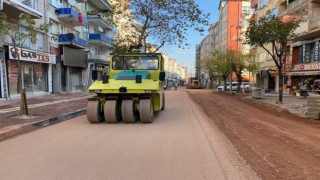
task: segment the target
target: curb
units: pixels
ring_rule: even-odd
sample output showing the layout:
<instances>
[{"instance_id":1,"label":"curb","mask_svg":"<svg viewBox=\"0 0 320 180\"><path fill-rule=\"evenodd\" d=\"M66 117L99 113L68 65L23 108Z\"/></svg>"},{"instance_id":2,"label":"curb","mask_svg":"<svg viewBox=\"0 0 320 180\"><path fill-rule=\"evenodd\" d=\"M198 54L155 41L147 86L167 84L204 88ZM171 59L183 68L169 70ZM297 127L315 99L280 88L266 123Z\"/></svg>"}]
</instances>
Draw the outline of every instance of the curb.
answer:
<instances>
[{"instance_id":1,"label":"curb","mask_svg":"<svg viewBox=\"0 0 320 180\"><path fill-rule=\"evenodd\" d=\"M25 133L27 133L34 130L61 122L68 120L72 118L80 116L86 114L87 110L87 108L83 108L78 110L60 115L55 117L51 117L47 119L36 122L28 123L20 125L11 126L7 128L0 129L0 142L19 135Z\"/></svg>"}]
</instances>

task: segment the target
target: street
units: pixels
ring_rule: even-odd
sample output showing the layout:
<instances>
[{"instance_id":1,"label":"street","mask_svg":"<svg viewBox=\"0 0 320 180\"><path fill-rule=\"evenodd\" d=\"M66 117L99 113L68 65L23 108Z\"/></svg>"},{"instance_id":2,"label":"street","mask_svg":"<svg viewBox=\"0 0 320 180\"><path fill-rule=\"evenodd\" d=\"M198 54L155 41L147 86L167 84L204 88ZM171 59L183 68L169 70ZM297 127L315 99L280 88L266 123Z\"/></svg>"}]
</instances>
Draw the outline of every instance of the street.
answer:
<instances>
[{"instance_id":1,"label":"street","mask_svg":"<svg viewBox=\"0 0 320 180\"><path fill-rule=\"evenodd\" d=\"M220 179L260 179L239 155L237 150L209 119L201 109L194 103L190 99L184 90L166 92L166 110L157 114L154 123L150 124L137 123L133 124L120 123L116 124L90 124L84 115L80 117L19 136L0 143L0 177L7 179Z\"/></svg>"},{"instance_id":2,"label":"street","mask_svg":"<svg viewBox=\"0 0 320 180\"><path fill-rule=\"evenodd\" d=\"M248 96L231 95L227 93L208 90L188 91L189 95L198 103L209 116L211 123L215 124L228 138L232 144L236 147L240 154L263 179L319 179L320 175L320 157L319 153L320 147L320 122L315 120L303 118L292 114L285 110L275 106L262 103L261 100L255 101L248 98Z\"/></svg>"}]
</instances>

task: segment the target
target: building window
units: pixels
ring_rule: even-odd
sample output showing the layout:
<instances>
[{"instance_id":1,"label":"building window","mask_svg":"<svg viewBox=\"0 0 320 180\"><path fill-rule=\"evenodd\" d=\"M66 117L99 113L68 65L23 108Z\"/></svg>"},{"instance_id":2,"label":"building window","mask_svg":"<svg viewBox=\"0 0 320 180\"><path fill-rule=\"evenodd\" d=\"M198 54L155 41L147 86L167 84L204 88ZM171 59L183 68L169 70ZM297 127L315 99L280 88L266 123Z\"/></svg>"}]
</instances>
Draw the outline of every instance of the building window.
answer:
<instances>
[{"instance_id":1,"label":"building window","mask_svg":"<svg viewBox=\"0 0 320 180\"><path fill-rule=\"evenodd\" d=\"M296 64L304 63L303 60L303 46L300 46L296 48L296 57L295 55Z\"/></svg>"},{"instance_id":2,"label":"building window","mask_svg":"<svg viewBox=\"0 0 320 180\"><path fill-rule=\"evenodd\" d=\"M314 62L315 58L314 59L315 55L314 57L315 53L314 52L315 43L309 43L311 44L307 44L305 47L305 63L309 63Z\"/></svg>"}]
</instances>

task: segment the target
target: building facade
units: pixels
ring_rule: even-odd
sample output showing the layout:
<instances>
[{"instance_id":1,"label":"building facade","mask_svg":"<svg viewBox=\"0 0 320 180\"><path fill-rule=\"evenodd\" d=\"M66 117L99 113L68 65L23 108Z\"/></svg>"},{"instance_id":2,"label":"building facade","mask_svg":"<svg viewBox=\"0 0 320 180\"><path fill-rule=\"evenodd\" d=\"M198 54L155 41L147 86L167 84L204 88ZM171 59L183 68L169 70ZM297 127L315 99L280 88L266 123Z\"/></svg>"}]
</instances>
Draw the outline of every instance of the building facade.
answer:
<instances>
[{"instance_id":1,"label":"building facade","mask_svg":"<svg viewBox=\"0 0 320 180\"><path fill-rule=\"evenodd\" d=\"M43 93L51 93L53 88L52 79L52 67L56 62L55 55L50 54L46 34L42 32L37 32L36 39L26 38L24 42L11 38L14 37L6 34L1 34L0 46L0 98L8 98L16 96L20 94L19 89L20 86L25 89L28 94ZM9 20L13 23L19 24L20 22L19 16L22 12L28 14L35 19L37 23L45 23L45 8L46 4L44 1L36 0L23 1L19 0L3 0L3 9L0 11L7 14ZM18 28L20 32L28 33L28 31L22 26Z\"/></svg>"},{"instance_id":2,"label":"building facade","mask_svg":"<svg viewBox=\"0 0 320 180\"><path fill-rule=\"evenodd\" d=\"M48 33L37 32L37 40L27 39L21 48L14 49L12 41L8 35L2 35L1 48L0 75L0 98L10 97L18 93L18 75L21 76L21 86L26 88L27 93L36 93L41 92L50 93L73 92L86 90L91 83L91 69L101 70L104 66L108 66L109 62L108 57L111 50L115 28L111 24L107 12L112 11L112 6L108 0L30 0L26 1L18 0L3 0L3 11L11 19L15 19L19 24L18 15L22 13L26 13L31 15L36 20L37 24L52 23ZM17 55L19 55L21 71L21 75L18 71ZM19 31L26 31L22 26Z\"/></svg>"}]
</instances>

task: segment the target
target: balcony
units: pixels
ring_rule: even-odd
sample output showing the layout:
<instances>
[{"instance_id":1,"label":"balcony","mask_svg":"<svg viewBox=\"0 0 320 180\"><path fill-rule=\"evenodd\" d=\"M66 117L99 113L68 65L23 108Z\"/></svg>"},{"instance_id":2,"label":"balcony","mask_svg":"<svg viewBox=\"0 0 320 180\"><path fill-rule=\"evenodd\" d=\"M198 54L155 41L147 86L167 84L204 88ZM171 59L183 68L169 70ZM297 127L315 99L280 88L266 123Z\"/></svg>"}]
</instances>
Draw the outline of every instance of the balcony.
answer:
<instances>
[{"instance_id":1,"label":"balcony","mask_svg":"<svg viewBox=\"0 0 320 180\"><path fill-rule=\"evenodd\" d=\"M89 12L87 13L87 17L88 23L94 24L96 26L100 27L104 29L112 30L113 28L113 26L108 23L108 17L102 13L100 13L93 11L94 12Z\"/></svg>"},{"instance_id":2,"label":"balcony","mask_svg":"<svg viewBox=\"0 0 320 180\"><path fill-rule=\"evenodd\" d=\"M87 24L87 18L82 16L82 14L75 9L73 8L58 8L56 11L58 18L63 21L69 24L69 25L76 26L85 26L83 25Z\"/></svg>"},{"instance_id":3,"label":"balcony","mask_svg":"<svg viewBox=\"0 0 320 180\"><path fill-rule=\"evenodd\" d=\"M317 30L315 29L320 29L320 19L318 18L313 18L315 19L311 19L310 22L309 27L310 25L310 31Z\"/></svg>"},{"instance_id":4,"label":"balcony","mask_svg":"<svg viewBox=\"0 0 320 180\"><path fill-rule=\"evenodd\" d=\"M251 3L251 8L254 8L258 6L258 0L252 0Z\"/></svg>"},{"instance_id":5,"label":"balcony","mask_svg":"<svg viewBox=\"0 0 320 180\"><path fill-rule=\"evenodd\" d=\"M41 19L43 15L43 5L44 7L43 1L33 0L12 0L8 1L5 1L3 4L3 11L6 13L11 15L18 18L21 13L26 13L31 15L33 17L31 18Z\"/></svg>"},{"instance_id":6,"label":"balcony","mask_svg":"<svg viewBox=\"0 0 320 180\"><path fill-rule=\"evenodd\" d=\"M81 37L76 36L72 33L67 33L69 34L60 34L59 37L59 44L70 46L77 48L86 48L88 46L88 42L86 40L79 38Z\"/></svg>"},{"instance_id":7,"label":"balcony","mask_svg":"<svg viewBox=\"0 0 320 180\"><path fill-rule=\"evenodd\" d=\"M310 22L309 20L305 20L305 21L300 22L299 26L300 25L294 32L295 34L299 36L299 35L304 34L308 32L309 32L309 22Z\"/></svg>"},{"instance_id":8,"label":"balcony","mask_svg":"<svg viewBox=\"0 0 320 180\"><path fill-rule=\"evenodd\" d=\"M109 64L108 55L95 55L89 54L88 57L88 62L91 63L96 63L105 64Z\"/></svg>"},{"instance_id":9,"label":"balcony","mask_svg":"<svg viewBox=\"0 0 320 180\"><path fill-rule=\"evenodd\" d=\"M308 13L308 1L304 0L296 0L292 2L291 2L283 12L279 13L279 16L290 15L307 15Z\"/></svg>"},{"instance_id":10,"label":"balcony","mask_svg":"<svg viewBox=\"0 0 320 180\"><path fill-rule=\"evenodd\" d=\"M89 43L91 44L95 44L101 46L105 46L112 47L113 41L111 38L107 37L102 34L89 34Z\"/></svg>"},{"instance_id":11,"label":"balcony","mask_svg":"<svg viewBox=\"0 0 320 180\"><path fill-rule=\"evenodd\" d=\"M98 9L103 10L110 10L111 12L112 8L112 7L108 0L91 0L90 2L95 5Z\"/></svg>"}]
</instances>

